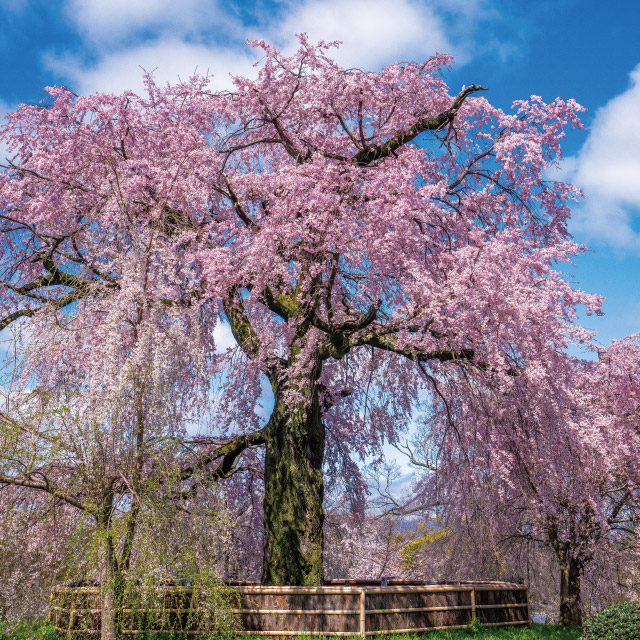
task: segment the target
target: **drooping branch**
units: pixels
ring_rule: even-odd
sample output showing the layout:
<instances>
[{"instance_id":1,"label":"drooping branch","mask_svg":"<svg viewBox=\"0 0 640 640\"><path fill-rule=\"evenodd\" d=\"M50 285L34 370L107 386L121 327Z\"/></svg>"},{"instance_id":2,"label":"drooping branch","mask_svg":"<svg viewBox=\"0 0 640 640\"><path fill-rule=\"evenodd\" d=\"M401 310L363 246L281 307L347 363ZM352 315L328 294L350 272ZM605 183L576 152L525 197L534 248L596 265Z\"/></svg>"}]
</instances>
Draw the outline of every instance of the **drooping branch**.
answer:
<instances>
[{"instance_id":1,"label":"drooping branch","mask_svg":"<svg viewBox=\"0 0 640 640\"><path fill-rule=\"evenodd\" d=\"M0 472L0 484L19 486L43 491L51 496L92 515L96 515L96 510L78 499L70 495L54 485L46 478L40 480L36 480L32 478L10 476Z\"/></svg>"}]
</instances>

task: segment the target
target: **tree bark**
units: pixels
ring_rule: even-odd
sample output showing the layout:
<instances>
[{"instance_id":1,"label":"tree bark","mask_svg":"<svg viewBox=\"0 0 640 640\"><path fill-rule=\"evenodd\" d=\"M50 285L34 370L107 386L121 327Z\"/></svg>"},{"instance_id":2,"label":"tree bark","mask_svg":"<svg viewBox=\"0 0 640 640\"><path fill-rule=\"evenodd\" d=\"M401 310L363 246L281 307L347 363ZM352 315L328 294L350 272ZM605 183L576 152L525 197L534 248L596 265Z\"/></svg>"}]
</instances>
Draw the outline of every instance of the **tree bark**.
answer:
<instances>
[{"instance_id":1,"label":"tree bark","mask_svg":"<svg viewBox=\"0 0 640 640\"><path fill-rule=\"evenodd\" d=\"M323 497L323 462L325 443L325 432L321 417L318 392L319 363L310 375L295 381L294 388L300 399L292 406L285 404L283 390L275 386L275 405L270 425L266 431L264 519L264 550L262 584L271 585L318 586L324 583L323 558L323 524L324 520Z\"/></svg>"},{"instance_id":2,"label":"tree bark","mask_svg":"<svg viewBox=\"0 0 640 640\"><path fill-rule=\"evenodd\" d=\"M99 527L100 544L100 591L101 623L100 640L115 640L118 636L118 583L118 574L111 533L107 525Z\"/></svg>"},{"instance_id":3,"label":"tree bark","mask_svg":"<svg viewBox=\"0 0 640 640\"><path fill-rule=\"evenodd\" d=\"M581 588L580 581L581 567L579 562L574 558L569 557L560 559L560 607L559 624L562 626L578 626L582 624L581 605Z\"/></svg>"}]
</instances>

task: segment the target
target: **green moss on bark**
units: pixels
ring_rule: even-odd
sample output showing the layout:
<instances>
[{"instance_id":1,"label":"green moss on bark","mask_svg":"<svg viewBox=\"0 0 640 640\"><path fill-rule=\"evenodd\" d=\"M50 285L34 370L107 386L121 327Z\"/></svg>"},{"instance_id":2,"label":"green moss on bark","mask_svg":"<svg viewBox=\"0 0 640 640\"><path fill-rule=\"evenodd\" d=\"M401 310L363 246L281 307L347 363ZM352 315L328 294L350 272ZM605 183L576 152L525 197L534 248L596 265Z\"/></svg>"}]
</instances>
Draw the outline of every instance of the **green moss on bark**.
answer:
<instances>
[{"instance_id":1,"label":"green moss on bark","mask_svg":"<svg viewBox=\"0 0 640 640\"><path fill-rule=\"evenodd\" d=\"M266 585L322 585L324 581L323 562L323 460L325 444L325 434L319 407L317 381L319 374L317 370L310 378L297 381L296 389L305 398L295 408L285 407L281 392L276 388L276 399L271 426L266 432L264 517L265 525L265 545L262 583Z\"/></svg>"}]
</instances>

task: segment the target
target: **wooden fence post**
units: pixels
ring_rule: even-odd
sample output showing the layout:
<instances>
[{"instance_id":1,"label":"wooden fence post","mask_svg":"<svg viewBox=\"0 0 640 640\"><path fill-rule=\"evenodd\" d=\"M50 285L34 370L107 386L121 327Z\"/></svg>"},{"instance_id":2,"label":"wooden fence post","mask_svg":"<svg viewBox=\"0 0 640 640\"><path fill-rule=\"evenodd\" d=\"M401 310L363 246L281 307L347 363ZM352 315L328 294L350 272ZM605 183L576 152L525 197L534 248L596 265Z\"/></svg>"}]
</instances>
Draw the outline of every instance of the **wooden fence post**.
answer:
<instances>
[{"instance_id":1,"label":"wooden fence post","mask_svg":"<svg viewBox=\"0 0 640 640\"><path fill-rule=\"evenodd\" d=\"M365 603L366 592L363 588L360 592L360 633L363 640L365 639L366 635L366 624Z\"/></svg>"},{"instance_id":2,"label":"wooden fence post","mask_svg":"<svg viewBox=\"0 0 640 640\"><path fill-rule=\"evenodd\" d=\"M475 592L475 588L472 588L470 595L471 595L472 620L472 622L476 620L476 603Z\"/></svg>"},{"instance_id":3,"label":"wooden fence post","mask_svg":"<svg viewBox=\"0 0 640 640\"><path fill-rule=\"evenodd\" d=\"M72 594L71 599L71 604L69 614L69 621L67 633L68 640L72 639L75 614L75 594Z\"/></svg>"},{"instance_id":4,"label":"wooden fence post","mask_svg":"<svg viewBox=\"0 0 640 640\"><path fill-rule=\"evenodd\" d=\"M53 599L54 591L53 588L50 592L49 599L49 610L48 617L47 619L49 623L54 624L53 613ZM55 626L57 626L57 618L55 621Z\"/></svg>"}]
</instances>

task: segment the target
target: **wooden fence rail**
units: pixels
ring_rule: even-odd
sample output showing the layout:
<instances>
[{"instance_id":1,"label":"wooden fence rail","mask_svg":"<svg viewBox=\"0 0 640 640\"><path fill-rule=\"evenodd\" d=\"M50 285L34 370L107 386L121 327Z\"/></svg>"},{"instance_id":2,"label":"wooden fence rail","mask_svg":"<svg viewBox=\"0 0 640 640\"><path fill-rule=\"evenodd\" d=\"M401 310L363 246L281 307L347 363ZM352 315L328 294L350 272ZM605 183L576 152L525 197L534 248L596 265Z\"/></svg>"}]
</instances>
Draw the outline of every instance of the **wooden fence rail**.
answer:
<instances>
[{"instance_id":1,"label":"wooden fence rail","mask_svg":"<svg viewBox=\"0 0 640 640\"><path fill-rule=\"evenodd\" d=\"M462 628L477 620L488 626L499 626L531 624L527 588L509 583L485 582L423 585L360 586L353 584L306 587L235 586L226 588L235 593L235 603L225 612L237 616L244 634L270 636L320 635L331 636L367 636L381 634L413 632L451 628ZM195 635L203 633L198 624L198 611L192 606L192 587L168 586L159 588L159 604L151 608L123 608L125 623L124 634L135 634L147 631L172 631ZM91 635L98 634L100 623L99 591L97 587L60 587L52 590L50 619L59 631L71 636L77 633ZM162 614L163 618L153 618L151 614Z\"/></svg>"}]
</instances>

